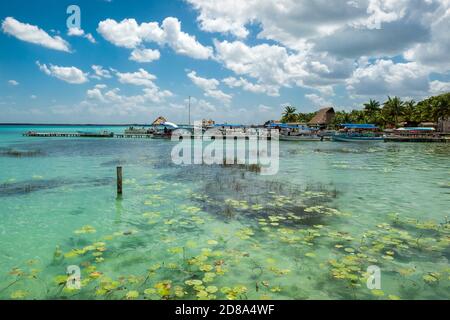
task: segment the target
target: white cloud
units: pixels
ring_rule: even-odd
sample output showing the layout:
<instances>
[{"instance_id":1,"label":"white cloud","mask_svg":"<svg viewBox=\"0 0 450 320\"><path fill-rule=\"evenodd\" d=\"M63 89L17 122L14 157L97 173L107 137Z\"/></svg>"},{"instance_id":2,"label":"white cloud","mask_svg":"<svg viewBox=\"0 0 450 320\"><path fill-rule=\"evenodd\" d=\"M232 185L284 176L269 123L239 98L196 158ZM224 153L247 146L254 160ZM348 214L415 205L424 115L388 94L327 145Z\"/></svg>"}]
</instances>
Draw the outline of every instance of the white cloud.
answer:
<instances>
[{"instance_id":1,"label":"white cloud","mask_svg":"<svg viewBox=\"0 0 450 320\"><path fill-rule=\"evenodd\" d=\"M450 38L447 33L450 28L450 0L335 0L331 6L329 0L278 0L249 0L244 2L235 0L225 0L218 2L207 0L187 0L198 13L197 19L202 31L227 33L244 40L253 30L258 30L256 36L260 41L269 40L276 42L271 44L266 43L250 46L242 41L215 41L217 60L237 75L255 79L255 85L263 86L284 87L298 86L319 91L316 95L333 96L335 86L347 83L351 92L395 92L403 96L428 92L430 72L445 74L450 71L450 61L447 56L450 49ZM392 59L403 54L406 59L416 64L401 64L391 67L384 66L385 71L393 71L395 75L380 76L383 81L371 90L362 84L371 77L364 75L363 67L353 63L363 57L367 60ZM228 84L257 91L263 89L247 85L245 77L242 82L237 76ZM399 76L405 80L405 84L392 84L391 79ZM403 72L399 70L403 66L407 67Z\"/></svg>"},{"instance_id":2,"label":"white cloud","mask_svg":"<svg viewBox=\"0 0 450 320\"><path fill-rule=\"evenodd\" d=\"M306 94L305 97L312 102L315 106L320 107L329 106L333 104L331 102L316 94Z\"/></svg>"},{"instance_id":3,"label":"white cloud","mask_svg":"<svg viewBox=\"0 0 450 320\"><path fill-rule=\"evenodd\" d=\"M84 30L79 28L74 27L68 29L68 36L74 36L83 37L90 41L91 43L95 44L96 42L95 38L93 37L91 33L89 33L85 34Z\"/></svg>"},{"instance_id":4,"label":"white cloud","mask_svg":"<svg viewBox=\"0 0 450 320\"><path fill-rule=\"evenodd\" d=\"M9 80L8 83L9 84L13 86L18 86L19 84L20 83L15 80Z\"/></svg>"},{"instance_id":5,"label":"white cloud","mask_svg":"<svg viewBox=\"0 0 450 320\"><path fill-rule=\"evenodd\" d=\"M431 20L431 38L430 42L421 43L414 46L405 52L405 58L411 61L415 61L430 67L437 72L441 72L450 70L450 61L449 57L450 47L450 38L449 34L450 26L450 1L446 0L447 5L442 5L439 10L440 14L435 17Z\"/></svg>"},{"instance_id":6,"label":"white cloud","mask_svg":"<svg viewBox=\"0 0 450 320\"><path fill-rule=\"evenodd\" d=\"M84 34L84 30L80 28L72 27L74 28L69 28L68 31L68 36L83 36Z\"/></svg>"},{"instance_id":7,"label":"white cloud","mask_svg":"<svg viewBox=\"0 0 450 320\"><path fill-rule=\"evenodd\" d=\"M280 46L274 45L263 44L250 47L240 41L231 42L225 41L221 42L215 41L216 54L219 61L223 62L226 67L239 75L247 75L258 80L261 83L266 83L276 85L283 85L288 82L292 75L287 72L289 56L286 49ZM298 73L304 72L300 67Z\"/></svg>"},{"instance_id":8,"label":"white cloud","mask_svg":"<svg viewBox=\"0 0 450 320\"><path fill-rule=\"evenodd\" d=\"M342 39L333 40L333 36L346 31L347 43L353 43L352 47L360 47L364 44L367 50L377 49L381 40L372 44L366 39L375 37L382 39L386 37L385 43L395 41L399 47L405 40L400 37L391 36L392 32L401 31L401 28L390 28L396 25L409 25L409 31L414 30L415 36L420 37L424 33L416 32L426 26L430 15L435 17L438 6L449 8L448 0L334 0L332 6L328 0L277 0L249 0L245 1L231 0L214 1L206 0L187 0L199 13L197 19L203 31L229 33L239 38L246 38L250 32L249 25L257 25L259 31L258 38L272 40L296 50L309 50L313 48L316 41L328 36L327 42L333 47ZM365 30L364 36L358 36L361 30ZM357 36L351 38L352 33ZM356 42L362 42L359 46ZM351 53L350 48L347 53Z\"/></svg>"},{"instance_id":9,"label":"white cloud","mask_svg":"<svg viewBox=\"0 0 450 320\"><path fill-rule=\"evenodd\" d=\"M264 92L271 96L278 96L278 92L281 87L290 87L295 86L318 90L323 93L332 94L333 90L332 86L341 83L351 74L353 68L353 62L350 60L339 60L322 53L316 54L290 53L284 46L263 44L251 47L240 41L229 42L227 41L215 41L216 53L217 60L223 63L225 67L229 69L238 75L244 75L256 79L256 84L253 84L243 78L239 79L232 77L225 80L227 85L236 87L240 86L249 91L256 92Z\"/></svg>"},{"instance_id":10,"label":"white cloud","mask_svg":"<svg viewBox=\"0 0 450 320\"><path fill-rule=\"evenodd\" d=\"M136 72L130 73L124 73L116 72L116 75L119 81L120 82L124 84L130 84L138 86L152 87L155 85L153 81L157 79L158 78L154 75L149 73L145 70L141 68Z\"/></svg>"},{"instance_id":11,"label":"white cloud","mask_svg":"<svg viewBox=\"0 0 450 320\"><path fill-rule=\"evenodd\" d=\"M109 89L104 85L98 85L93 88L86 91L86 93L89 103L97 103L110 104L124 108L128 108L129 109L146 107L147 103L162 103L168 98L174 96L169 90L161 90L155 85L142 89L142 93L137 95L125 95L121 94L121 90L119 88Z\"/></svg>"},{"instance_id":12,"label":"white cloud","mask_svg":"<svg viewBox=\"0 0 450 320\"><path fill-rule=\"evenodd\" d=\"M112 77L110 71L107 70L102 67L103 66L97 65L92 65L91 67L96 75L92 76L98 79L105 78L110 78Z\"/></svg>"},{"instance_id":13,"label":"white cloud","mask_svg":"<svg viewBox=\"0 0 450 320\"><path fill-rule=\"evenodd\" d=\"M93 37L91 33L89 33L85 35L85 38L92 43L95 44L96 42L95 38Z\"/></svg>"},{"instance_id":14,"label":"white cloud","mask_svg":"<svg viewBox=\"0 0 450 320\"><path fill-rule=\"evenodd\" d=\"M36 26L21 22L17 20L12 17L7 17L2 24L2 28L3 32L11 35L23 41L31 43L40 45L44 47L52 49L66 52L70 52L70 48L68 43L65 40L58 36L50 36L48 33Z\"/></svg>"},{"instance_id":15,"label":"white cloud","mask_svg":"<svg viewBox=\"0 0 450 320\"><path fill-rule=\"evenodd\" d=\"M37 97L36 95L31 95L30 98L34 100L38 98Z\"/></svg>"},{"instance_id":16,"label":"white cloud","mask_svg":"<svg viewBox=\"0 0 450 320\"><path fill-rule=\"evenodd\" d=\"M193 83L204 91L204 95L221 101L226 104L230 103L231 99L232 99L232 95L227 94L217 88L221 83L216 79L212 78L210 79L204 78L197 76L196 71L192 71L186 75Z\"/></svg>"},{"instance_id":17,"label":"white cloud","mask_svg":"<svg viewBox=\"0 0 450 320\"><path fill-rule=\"evenodd\" d=\"M57 66L50 64L48 67L46 64L42 64L38 61L35 62L39 66L40 70L47 74L47 75L55 77L61 80L71 84L82 84L88 82L88 75L79 69L75 67L65 67Z\"/></svg>"},{"instance_id":18,"label":"white cloud","mask_svg":"<svg viewBox=\"0 0 450 320\"><path fill-rule=\"evenodd\" d=\"M239 38L246 38L250 32L248 25L257 23L261 28L258 38L274 40L292 48L304 49L307 40L314 37L329 34L353 20L357 20L363 17L368 17L366 1L356 1L358 5L351 4L349 0L335 0L332 5L326 0L311 1L307 0L281 0L277 1L267 0L248 0L244 2L235 0L212 1L206 0L187 0L199 13L198 20L203 31L213 32L230 33Z\"/></svg>"},{"instance_id":19,"label":"white cloud","mask_svg":"<svg viewBox=\"0 0 450 320\"><path fill-rule=\"evenodd\" d=\"M436 80L430 82L430 93L433 95L437 95L445 93L450 92L450 82L444 82Z\"/></svg>"},{"instance_id":20,"label":"white cloud","mask_svg":"<svg viewBox=\"0 0 450 320\"><path fill-rule=\"evenodd\" d=\"M347 80L347 90L356 95L371 96L380 96L393 95L413 97L420 97L426 95L429 90L429 81L427 69L414 62L406 63L395 63L391 60L377 60L372 64L360 67L355 70L351 78Z\"/></svg>"},{"instance_id":21,"label":"white cloud","mask_svg":"<svg viewBox=\"0 0 450 320\"><path fill-rule=\"evenodd\" d=\"M181 30L181 23L177 18L169 17L162 21L161 28L157 22L153 22L138 24L135 19L124 19L120 23L110 18L100 22L97 31L107 40L117 46L133 49L146 42L154 42L162 46L166 45L172 48L176 53L198 59L207 59L213 56L212 48L204 46L197 41L195 37L186 33Z\"/></svg>"},{"instance_id":22,"label":"white cloud","mask_svg":"<svg viewBox=\"0 0 450 320\"><path fill-rule=\"evenodd\" d=\"M138 62L142 63L151 62L159 59L160 57L160 53L158 50L146 49L134 49L131 54L129 59Z\"/></svg>"},{"instance_id":23,"label":"white cloud","mask_svg":"<svg viewBox=\"0 0 450 320\"><path fill-rule=\"evenodd\" d=\"M279 87L277 86L266 85L260 84L255 84L241 77L238 79L234 77L228 77L222 80L222 82L232 88L242 87L243 90L248 91L254 93L264 93L270 96L275 96L273 97L279 96Z\"/></svg>"}]
</instances>

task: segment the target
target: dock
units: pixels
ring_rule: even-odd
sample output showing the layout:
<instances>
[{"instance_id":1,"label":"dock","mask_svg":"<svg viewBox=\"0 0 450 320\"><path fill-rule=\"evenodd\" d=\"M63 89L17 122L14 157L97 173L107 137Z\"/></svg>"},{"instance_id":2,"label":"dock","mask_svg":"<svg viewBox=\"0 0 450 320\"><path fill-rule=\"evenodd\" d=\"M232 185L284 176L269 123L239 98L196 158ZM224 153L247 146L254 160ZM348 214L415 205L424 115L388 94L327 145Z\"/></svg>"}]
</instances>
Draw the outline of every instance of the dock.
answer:
<instances>
[{"instance_id":1,"label":"dock","mask_svg":"<svg viewBox=\"0 0 450 320\"><path fill-rule=\"evenodd\" d=\"M398 136L388 136L384 138L385 143L386 142L418 142L439 143L445 143L450 142L450 138L442 137L418 137Z\"/></svg>"},{"instance_id":2,"label":"dock","mask_svg":"<svg viewBox=\"0 0 450 320\"><path fill-rule=\"evenodd\" d=\"M22 134L24 135L22 136L33 137L67 137L74 138L78 137L83 138L81 137L92 138L110 138L114 137L114 134L110 133L93 133L73 132L27 132Z\"/></svg>"},{"instance_id":3,"label":"dock","mask_svg":"<svg viewBox=\"0 0 450 320\"><path fill-rule=\"evenodd\" d=\"M154 138L154 135L152 134L114 134L115 139L116 138L125 139L145 139Z\"/></svg>"},{"instance_id":4,"label":"dock","mask_svg":"<svg viewBox=\"0 0 450 320\"><path fill-rule=\"evenodd\" d=\"M43 137L49 138L53 137L66 138L106 138L129 139L170 139L170 136L164 136L151 134L137 133L126 133L122 134L105 132L107 133L94 133L72 132L27 132L22 135L28 137ZM250 137L245 135L235 134L237 135L226 136L220 137L225 140L229 139L234 140L242 140L240 139L250 140ZM204 139L205 137L201 135L193 135L185 137L193 140L200 139ZM253 138L257 139L261 139L261 136L254 136ZM181 136L177 139L182 140L184 136ZM217 138L213 136L211 139L214 140ZM271 140L269 135L266 139Z\"/></svg>"}]
</instances>

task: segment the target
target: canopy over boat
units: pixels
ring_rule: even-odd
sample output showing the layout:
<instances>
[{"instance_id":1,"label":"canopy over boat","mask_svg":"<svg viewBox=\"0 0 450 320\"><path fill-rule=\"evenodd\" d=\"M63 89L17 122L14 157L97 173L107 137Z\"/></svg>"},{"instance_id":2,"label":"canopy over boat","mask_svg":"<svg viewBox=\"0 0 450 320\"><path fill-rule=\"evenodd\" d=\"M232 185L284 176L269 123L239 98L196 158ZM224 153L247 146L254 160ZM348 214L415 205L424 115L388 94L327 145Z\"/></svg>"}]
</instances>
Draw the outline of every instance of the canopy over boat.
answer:
<instances>
[{"instance_id":1,"label":"canopy over boat","mask_svg":"<svg viewBox=\"0 0 450 320\"><path fill-rule=\"evenodd\" d=\"M378 129L378 127L376 125L372 124L342 124L339 126L341 126L347 129Z\"/></svg>"},{"instance_id":2,"label":"canopy over boat","mask_svg":"<svg viewBox=\"0 0 450 320\"><path fill-rule=\"evenodd\" d=\"M237 128L243 128L244 126L245 125L237 124L214 124L214 127L222 127Z\"/></svg>"},{"instance_id":3,"label":"canopy over boat","mask_svg":"<svg viewBox=\"0 0 450 320\"><path fill-rule=\"evenodd\" d=\"M168 127L176 129L179 128L178 125L175 124L171 122L165 122L159 125L162 125L160 126Z\"/></svg>"},{"instance_id":4,"label":"canopy over boat","mask_svg":"<svg viewBox=\"0 0 450 320\"><path fill-rule=\"evenodd\" d=\"M398 131L434 131L437 129L430 127L407 127L403 128L395 129Z\"/></svg>"}]
</instances>

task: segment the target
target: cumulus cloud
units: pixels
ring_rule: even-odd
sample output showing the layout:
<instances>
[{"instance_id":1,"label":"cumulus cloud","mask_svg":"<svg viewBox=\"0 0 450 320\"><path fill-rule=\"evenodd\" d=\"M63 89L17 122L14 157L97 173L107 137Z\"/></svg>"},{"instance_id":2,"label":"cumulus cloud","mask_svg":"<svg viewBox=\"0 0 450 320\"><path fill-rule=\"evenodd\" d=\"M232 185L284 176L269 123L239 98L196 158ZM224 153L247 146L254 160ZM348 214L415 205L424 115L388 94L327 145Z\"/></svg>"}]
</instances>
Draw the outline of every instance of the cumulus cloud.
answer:
<instances>
[{"instance_id":1,"label":"cumulus cloud","mask_svg":"<svg viewBox=\"0 0 450 320\"><path fill-rule=\"evenodd\" d=\"M93 77L97 79L106 78L110 78L112 77L110 71L103 68L102 66L98 65L92 65L91 67L93 70L95 74L91 77Z\"/></svg>"},{"instance_id":2,"label":"cumulus cloud","mask_svg":"<svg viewBox=\"0 0 450 320\"><path fill-rule=\"evenodd\" d=\"M212 78L210 79L197 76L196 71L192 71L187 74L188 77L193 83L204 91L205 96L213 98L223 102L226 104L230 103L231 99L232 99L232 95L227 94L217 88L221 83L216 79Z\"/></svg>"},{"instance_id":3,"label":"cumulus cloud","mask_svg":"<svg viewBox=\"0 0 450 320\"><path fill-rule=\"evenodd\" d=\"M89 33L85 34L84 30L79 28L74 27L68 29L68 36L74 36L83 37L85 38L92 43L95 44L96 42L95 38L93 37L91 33Z\"/></svg>"},{"instance_id":4,"label":"cumulus cloud","mask_svg":"<svg viewBox=\"0 0 450 320\"><path fill-rule=\"evenodd\" d=\"M70 52L70 46L65 40L58 36L51 36L46 32L38 27L33 25L21 22L12 17L7 17L2 23L2 29L4 33L11 35L23 41L35 44L48 48L52 49L66 52Z\"/></svg>"},{"instance_id":5,"label":"cumulus cloud","mask_svg":"<svg viewBox=\"0 0 450 320\"><path fill-rule=\"evenodd\" d=\"M251 47L240 41L229 42L227 41L215 41L216 55L216 59L224 64L224 66L238 75L242 75L256 79L257 84L252 84L245 80L232 77L226 81L227 85L236 87L240 86L249 91L258 92L264 92L269 95L277 97L280 87L290 87L295 86L313 89L330 94L333 92L332 85L340 84L352 73L353 67L353 61L347 59L343 60L339 60L322 53L323 54L290 53L286 48L279 45L274 45L262 44Z\"/></svg>"},{"instance_id":6,"label":"cumulus cloud","mask_svg":"<svg viewBox=\"0 0 450 320\"><path fill-rule=\"evenodd\" d=\"M160 53L158 50L146 49L134 49L131 54L129 59L137 62L144 63L151 62L160 59Z\"/></svg>"},{"instance_id":7,"label":"cumulus cloud","mask_svg":"<svg viewBox=\"0 0 450 320\"><path fill-rule=\"evenodd\" d=\"M433 95L437 95L445 93L450 92L450 82L444 82L436 80L430 82L430 93Z\"/></svg>"},{"instance_id":8,"label":"cumulus cloud","mask_svg":"<svg viewBox=\"0 0 450 320\"><path fill-rule=\"evenodd\" d=\"M18 86L19 84L20 83L15 80L9 80L8 83L9 84L13 86Z\"/></svg>"},{"instance_id":9,"label":"cumulus cloud","mask_svg":"<svg viewBox=\"0 0 450 320\"><path fill-rule=\"evenodd\" d=\"M165 101L165 99L174 96L169 90L162 90L154 84L151 86L147 86L143 88L141 93L137 95L124 95L119 88L108 89L107 85L98 85L91 89L87 90L86 95L88 99L88 102L95 103L111 104L125 108L136 108L145 107L149 103L160 103Z\"/></svg>"},{"instance_id":10,"label":"cumulus cloud","mask_svg":"<svg viewBox=\"0 0 450 320\"><path fill-rule=\"evenodd\" d=\"M347 90L357 95L370 96L376 96L395 95L413 97L418 97L426 95L429 90L429 81L427 69L414 62L404 63L395 63L391 60L377 60L375 63L360 67L355 70L352 77L347 80Z\"/></svg>"},{"instance_id":11,"label":"cumulus cloud","mask_svg":"<svg viewBox=\"0 0 450 320\"><path fill-rule=\"evenodd\" d=\"M88 75L79 69L75 67L66 67L56 66L51 64L47 66L46 64L42 64L37 60L36 63L41 71L50 76L54 77L71 84L82 84L88 82Z\"/></svg>"},{"instance_id":12,"label":"cumulus cloud","mask_svg":"<svg viewBox=\"0 0 450 320\"><path fill-rule=\"evenodd\" d=\"M408 24L408 30L414 34L413 30L419 31L416 35L418 39L427 33L427 20L430 15L435 16L438 6L449 6L448 1L432 0L335 0L331 6L328 0L293 0L248 0L243 3L235 0L224 0L219 2L206 0L186 0L199 12L198 19L200 26L204 31L229 33L239 38L246 38L250 32L250 25L258 24L261 29L257 37L263 39L273 40L292 49L304 50L312 48L316 42L326 37L331 47L339 45L339 39L333 39L332 36L339 36L344 30L347 35L355 32L356 38L346 38L346 43L351 43L353 47L361 48L365 45L367 51L377 49L384 36L388 37L383 44L390 46L393 38L399 48L411 43L410 37L404 40L401 36L402 28L394 26ZM365 39L364 34L379 41L372 44ZM400 32L397 37L392 36L392 32ZM320 45L325 46L327 41L323 40ZM346 52L351 53L350 49Z\"/></svg>"},{"instance_id":13,"label":"cumulus cloud","mask_svg":"<svg viewBox=\"0 0 450 320\"><path fill-rule=\"evenodd\" d=\"M215 41L216 59L240 77L231 77L225 83L231 87L240 87L248 91L263 91L261 86L270 87L272 94L280 88L296 86L316 90L317 97L334 95L334 86L345 84L350 93L360 92L364 94L394 92L402 96L422 94L428 91L431 85L429 80L432 72L446 74L450 69L448 54L450 47L448 32L450 28L450 0L335 0L332 5L326 0L292 0L250 0L238 3L234 0L225 0L218 2L206 0L187 0L198 13L197 21L203 31L226 33L235 36L239 40ZM254 30L259 41L272 40L271 44L266 43L250 46L243 41ZM372 78L380 78L382 83L373 83L372 89L367 87ZM412 64L401 62L394 58L402 55ZM367 59L367 65L363 66L354 60ZM403 84L391 82L395 77L403 79ZM395 73L390 75L379 75L377 70ZM250 82L242 76L256 80ZM387 64L379 59L392 61Z\"/></svg>"},{"instance_id":14,"label":"cumulus cloud","mask_svg":"<svg viewBox=\"0 0 450 320\"><path fill-rule=\"evenodd\" d=\"M306 94L305 97L309 100L316 106L319 107L330 106L333 104L329 101L328 101L324 98L316 94Z\"/></svg>"},{"instance_id":15,"label":"cumulus cloud","mask_svg":"<svg viewBox=\"0 0 450 320\"><path fill-rule=\"evenodd\" d=\"M176 53L198 59L207 59L213 56L212 48L204 46L196 40L195 36L193 36L181 31L181 23L177 18L169 17L162 22L161 26L156 22L143 23L138 24L135 19L124 19L120 23L110 18L100 22L97 31L107 40L117 46L133 49L146 42L153 42L162 46L166 45L173 49Z\"/></svg>"},{"instance_id":16,"label":"cumulus cloud","mask_svg":"<svg viewBox=\"0 0 450 320\"><path fill-rule=\"evenodd\" d=\"M116 72L116 75L119 81L120 82L124 84L130 84L138 86L150 87L154 86L154 82L152 82L158 78L154 75L149 73L145 70L141 68L136 72L130 73L126 73Z\"/></svg>"},{"instance_id":17,"label":"cumulus cloud","mask_svg":"<svg viewBox=\"0 0 450 320\"><path fill-rule=\"evenodd\" d=\"M68 36L83 36L84 34L84 30L80 28L73 27L68 29Z\"/></svg>"},{"instance_id":18,"label":"cumulus cloud","mask_svg":"<svg viewBox=\"0 0 450 320\"><path fill-rule=\"evenodd\" d=\"M237 88L239 87L246 91L254 93L263 93L273 97L279 96L279 87L272 85L267 85L255 83L252 83L246 79L241 77L238 79L234 77L227 77L221 81L231 88Z\"/></svg>"},{"instance_id":19,"label":"cumulus cloud","mask_svg":"<svg viewBox=\"0 0 450 320\"><path fill-rule=\"evenodd\" d=\"M91 33L87 33L87 35L84 30L79 28L74 27L68 29L68 36L74 36L86 38L89 41L94 44L97 42Z\"/></svg>"},{"instance_id":20,"label":"cumulus cloud","mask_svg":"<svg viewBox=\"0 0 450 320\"><path fill-rule=\"evenodd\" d=\"M438 11L439 13L431 21L431 41L417 44L405 52L405 58L411 61L416 61L431 68L437 72L448 71L450 68L450 61L449 57L450 47L450 39L449 35L450 25L450 1L445 1L446 5L442 4Z\"/></svg>"}]
</instances>

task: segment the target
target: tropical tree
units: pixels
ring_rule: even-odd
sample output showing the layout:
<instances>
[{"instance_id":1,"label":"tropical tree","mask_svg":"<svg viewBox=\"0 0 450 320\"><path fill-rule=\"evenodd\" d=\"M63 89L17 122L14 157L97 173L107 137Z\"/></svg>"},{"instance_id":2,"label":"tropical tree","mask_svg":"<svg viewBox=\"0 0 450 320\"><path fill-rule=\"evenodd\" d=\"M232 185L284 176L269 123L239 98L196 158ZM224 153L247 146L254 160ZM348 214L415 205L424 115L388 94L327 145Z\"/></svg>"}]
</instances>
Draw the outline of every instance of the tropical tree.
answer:
<instances>
[{"instance_id":1,"label":"tropical tree","mask_svg":"<svg viewBox=\"0 0 450 320\"><path fill-rule=\"evenodd\" d=\"M301 123L309 123L315 115L315 113L298 113L297 117L297 121Z\"/></svg>"},{"instance_id":2,"label":"tropical tree","mask_svg":"<svg viewBox=\"0 0 450 320\"><path fill-rule=\"evenodd\" d=\"M285 109L284 113L283 111L283 116L281 121L284 123L291 122L296 122L297 120L296 108L291 106L286 106Z\"/></svg>"},{"instance_id":3,"label":"tropical tree","mask_svg":"<svg viewBox=\"0 0 450 320\"><path fill-rule=\"evenodd\" d=\"M354 110L349 112L343 111L337 111L332 124L337 125L345 123L355 123L368 122L376 124L385 128L387 124L398 125L400 119L409 123L432 122L437 122L441 119L450 119L450 92L437 96L431 97L417 103L412 100L403 102L399 97L388 97L387 101L383 103L382 109L379 102L371 99L368 103L364 104L364 110ZM282 122L299 122L308 123L314 117L315 113L300 113L296 114L296 108L287 105L283 113Z\"/></svg>"},{"instance_id":4,"label":"tropical tree","mask_svg":"<svg viewBox=\"0 0 450 320\"><path fill-rule=\"evenodd\" d=\"M402 100L398 97L390 98L392 97L388 96L388 100L383 104L383 108L382 112L385 119L389 123L393 124L397 126L399 121L398 121L400 116L402 115L403 108L403 104Z\"/></svg>"},{"instance_id":5,"label":"tropical tree","mask_svg":"<svg viewBox=\"0 0 450 320\"><path fill-rule=\"evenodd\" d=\"M368 103L364 104L364 111L366 115L366 117L365 117L367 122L375 123L379 121L380 104L378 101L371 99L370 100Z\"/></svg>"},{"instance_id":6,"label":"tropical tree","mask_svg":"<svg viewBox=\"0 0 450 320\"><path fill-rule=\"evenodd\" d=\"M416 102L414 100L410 100L405 102L404 101L402 113L403 119L403 120L408 123L421 123L420 119L417 114Z\"/></svg>"},{"instance_id":7,"label":"tropical tree","mask_svg":"<svg viewBox=\"0 0 450 320\"><path fill-rule=\"evenodd\" d=\"M450 116L450 99L448 99L448 94L446 100L446 96L441 96L432 98L431 101L430 105L431 109L431 114L434 121L434 122L438 122L440 118L441 119L448 119Z\"/></svg>"}]
</instances>

